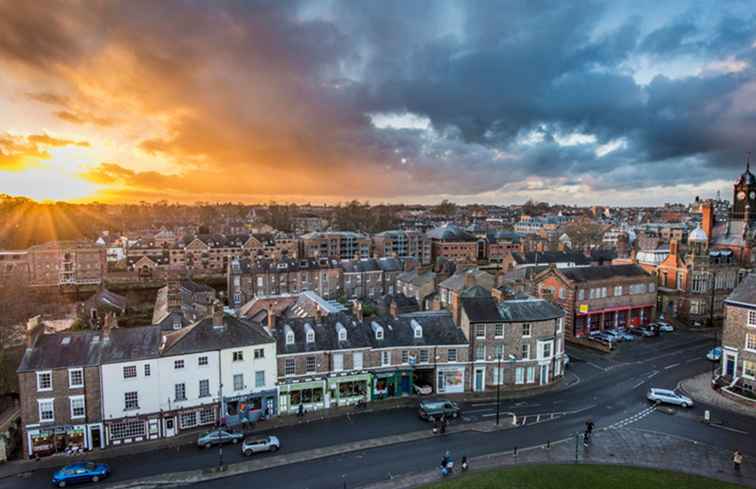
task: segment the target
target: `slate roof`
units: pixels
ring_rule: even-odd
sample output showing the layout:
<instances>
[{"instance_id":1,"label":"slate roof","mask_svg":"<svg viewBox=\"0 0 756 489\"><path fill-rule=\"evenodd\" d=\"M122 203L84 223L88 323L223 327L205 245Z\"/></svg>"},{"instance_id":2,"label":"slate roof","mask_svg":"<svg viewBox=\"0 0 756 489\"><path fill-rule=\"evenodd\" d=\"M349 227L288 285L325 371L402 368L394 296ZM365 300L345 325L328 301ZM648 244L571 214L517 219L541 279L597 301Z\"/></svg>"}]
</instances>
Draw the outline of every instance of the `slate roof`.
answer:
<instances>
[{"instance_id":1,"label":"slate roof","mask_svg":"<svg viewBox=\"0 0 756 489\"><path fill-rule=\"evenodd\" d=\"M302 353L320 351L329 351L366 348L371 346L365 329L349 315L341 313L324 316L318 321L313 318L290 318L279 321L276 325L273 335L276 341L278 354ZM347 341L339 341L337 324L341 324L347 330ZM293 345L286 345L286 337L287 327L294 332L295 341ZM307 344L306 333L310 327L314 332L314 342Z\"/></svg>"},{"instance_id":2,"label":"slate roof","mask_svg":"<svg viewBox=\"0 0 756 489\"><path fill-rule=\"evenodd\" d=\"M749 273L740 283L725 300L726 303L735 305L742 304L756 306L756 273Z\"/></svg>"},{"instance_id":3,"label":"slate roof","mask_svg":"<svg viewBox=\"0 0 756 489\"><path fill-rule=\"evenodd\" d=\"M476 269L472 270L456 273L439 284L439 288L444 288L455 291L461 291L464 287L464 277L466 273L472 273L475 278L475 284L489 290L495 286L495 277L487 272Z\"/></svg>"},{"instance_id":4,"label":"slate roof","mask_svg":"<svg viewBox=\"0 0 756 489\"><path fill-rule=\"evenodd\" d=\"M235 347L263 344L275 341L261 326L237 319L228 315L224 315L224 327L220 329L214 327L212 317L206 317L178 331L165 333L165 345L161 352L163 356L195 353L206 351L227 349Z\"/></svg>"},{"instance_id":5,"label":"slate roof","mask_svg":"<svg viewBox=\"0 0 756 489\"><path fill-rule=\"evenodd\" d=\"M402 265L400 260L396 258L392 257L382 257L377 260L379 268L385 272L398 272L402 271Z\"/></svg>"},{"instance_id":6,"label":"slate roof","mask_svg":"<svg viewBox=\"0 0 756 489\"><path fill-rule=\"evenodd\" d=\"M454 224L445 224L432 229L426 233L429 238L443 241L458 242L463 242L476 241L475 237L467 231L460 227Z\"/></svg>"},{"instance_id":7,"label":"slate roof","mask_svg":"<svg viewBox=\"0 0 756 489\"><path fill-rule=\"evenodd\" d=\"M339 260L305 258L305 259L283 258L276 260L262 258L253 260L246 258L239 260L240 272L245 273L292 272L303 270L317 270L325 268L335 268L339 266Z\"/></svg>"},{"instance_id":8,"label":"slate roof","mask_svg":"<svg viewBox=\"0 0 756 489\"><path fill-rule=\"evenodd\" d=\"M181 288L185 289L191 293L206 292L215 292L215 289L205 284L199 283L194 281L190 279L185 279L181 281Z\"/></svg>"},{"instance_id":9,"label":"slate roof","mask_svg":"<svg viewBox=\"0 0 756 489\"><path fill-rule=\"evenodd\" d=\"M102 345L101 360L102 364L147 359L152 358L156 358L160 355L161 330L159 326L145 326L143 327L119 328L112 329L110 335L110 340L104 341Z\"/></svg>"},{"instance_id":10,"label":"slate roof","mask_svg":"<svg viewBox=\"0 0 756 489\"><path fill-rule=\"evenodd\" d=\"M101 288L100 290L91 296L85 303L87 308L104 308L114 312L122 313L126 310L127 304L127 298L108 290L105 288Z\"/></svg>"},{"instance_id":11,"label":"slate roof","mask_svg":"<svg viewBox=\"0 0 756 489\"><path fill-rule=\"evenodd\" d=\"M544 252L528 252L522 253L516 252L512 253L515 262L520 265L531 265L557 263L574 263L578 266L585 265L590 265L590 260L581 253L561 252L548 251Z\"/></svg>"},{"instance_id":12,"label":"slate roof","mask_svg":"<svg viewBox=\"0 0 756 489\"><path fill-rule=\"evenodd\" d=\"M562 309L546 300L534 298L528 298L526 299L518 299L501 302L498 307L502 320L506 322L515 322L544 321L561 317L565 314Z\"/></svg>"},{"instance_id":13,"label":"slate roof","mask_svg":"<svg viewBox=\"0 0 756 489\"><path fill-rule=\"evenodd\" d=\"M401 273L397 277L397 281L408 283L420 287L429 283L432 283L435 279L436 274L431 271L424 272L418 274L417 270L413 270Z\"/></svg>"},{"instance_id":14,"label":"slate roof","mask_svg":"<svg viewBox=\"0 0 756 489\"><path fill-rule=\"evenodd\" d=\"M468 298L464 297L461 300L461 306L471 323L488 322L492 322L501 321L502 319L497 303L494 299L490 297L472 297Z\"/></svg>"},{"instance_id":15,"label":"slate roof","mask_svg":"<svg viewBox=\"0 0 756 489\"><path fill-rule=\"evenodd\" d=\"M340 261L340 267L343 269L344 273L360 273L377 271L381 270L376 260L371 258L362 258L360 259L344 259Z\"/></svg>"},{"instance_id":16,"label":"slate roof","mask_svg":"<svg viewBox=\"0 0 756 489\"><path fill-rule=\"evenodd\" d=\"M584 282L600 280L606 280L619 277L630 278L634 277L645 278L650 278L652 277L639 266L635 264L629 264L625 265L613 265L582 267L568 268L560 269L559 272L573 282Z\"/></svg>"},{"instance_id":17,"label":"slate roof","mask_svg":"<svg viewBox=\"0 0 756 489\"><path fill-rule=\"evenodd\" d=\"M20 372L60 368L95 366L99 364L102 343L100 331L77 331L51 334L43 334L38 337L32 349L26 349L17 371Z\"/></svg>"},{"instance_id":18,"label":"slate roof","mask_svg":"<svg viewBox=\"0 0 756 489\"><path fill-rule=\"evenodd\" d=\"M465 298L480 298L491 297L489 290L484 288L479 285L474 286L466 289L464 289L459 293L460 297Z\"/></svg>"}]
</instances>

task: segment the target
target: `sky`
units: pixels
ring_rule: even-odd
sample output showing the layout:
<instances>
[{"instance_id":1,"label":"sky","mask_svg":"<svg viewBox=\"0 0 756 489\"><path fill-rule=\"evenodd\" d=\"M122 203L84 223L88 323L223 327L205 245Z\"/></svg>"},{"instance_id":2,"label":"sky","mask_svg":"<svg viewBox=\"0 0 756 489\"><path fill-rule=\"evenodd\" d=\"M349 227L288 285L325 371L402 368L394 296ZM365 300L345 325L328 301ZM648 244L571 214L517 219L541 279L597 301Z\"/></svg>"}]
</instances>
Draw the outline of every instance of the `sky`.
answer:
<instances>
[{"instance_id":1,"label":"sky","mask_svg":"<svg viewBox=\"0 0 756 489\"><path fill-rule=\"evenodd\" d=\"M747 152L756 149L756 2L731 0L693 1L463 1L425 0L217 1L0 1L0 192L43 200L129 202L164 200L186 202L335 202L354 199L391 203L435 203L445 198L460 203L511 204L530 199L576 205L651 205L731 193L731 185L743 170Z\"/></svg>"}]
</instances>

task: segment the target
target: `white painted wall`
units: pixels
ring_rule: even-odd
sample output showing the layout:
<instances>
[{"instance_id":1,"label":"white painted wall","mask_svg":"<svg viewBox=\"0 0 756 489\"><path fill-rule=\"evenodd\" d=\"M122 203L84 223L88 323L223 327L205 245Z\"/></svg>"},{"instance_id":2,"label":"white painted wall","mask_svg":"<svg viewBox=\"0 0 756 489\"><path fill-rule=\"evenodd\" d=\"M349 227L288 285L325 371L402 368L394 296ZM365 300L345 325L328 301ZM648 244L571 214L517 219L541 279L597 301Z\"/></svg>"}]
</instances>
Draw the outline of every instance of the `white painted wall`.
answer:
<instances>
[{"instance_id":1,"label":"white painted wall","mask_svg":"<svg viewBox=\"0 0 756 489\"><path fill-rule=\"evenodd\" d=\"M219 360L218 351L209 351L200 353L162 357L158 360L159 364L160 387L159 394L159 408L165 410L179 409L193 407L218 401L218 379L219 375L218 364ZM186 388L186 401L175 401L175 385L179 383L184 383ZM199 382L204 379L209 379L210 397L199 398ZM176 360L184 360L184 368L178 370L173 366ZM199 366L199 357L208 357L207 365Z\"/></svg>"},{"instance_id":2,"label":"white painted wall","mask_svg":"<svg viewBox=\"0 0 756 489\"><path fill-rule=\"evenodd\" d=\"M138 413L142 414L158 412L160 408L158 401L159 386L158 359L145 360L101 365L103 415L105 420L122 418L128 416L133 416ZM124 398L125 392L138 391L139 411L124 411ZM137 374L135 378L124 379L123 368L130 365L136 366ZM150 364L150 376L144 377L144 364Z\"/></svg>"},{"instance_id":3,"label":"white painted wall","mask_svg":"<svg viewBox=\"0 0 756 489\"><path fill-rule=\"evenodd\" d=\"M221 351L221 367L223 379L223 393L224 397L244 395L271 389L275 389L277 376L277 368L275 343L249 346L228 349ZM235 374L244 374L244 388L240 390L234 390L234 384L233 379ZM255 387L255 371L265 371L265 385L261 387ZM243 361L233 361L233 355L235 351L243 351ZM255 349L263 349L265 358L259 359L254 358Z\"/></svg>"}]
</instances>

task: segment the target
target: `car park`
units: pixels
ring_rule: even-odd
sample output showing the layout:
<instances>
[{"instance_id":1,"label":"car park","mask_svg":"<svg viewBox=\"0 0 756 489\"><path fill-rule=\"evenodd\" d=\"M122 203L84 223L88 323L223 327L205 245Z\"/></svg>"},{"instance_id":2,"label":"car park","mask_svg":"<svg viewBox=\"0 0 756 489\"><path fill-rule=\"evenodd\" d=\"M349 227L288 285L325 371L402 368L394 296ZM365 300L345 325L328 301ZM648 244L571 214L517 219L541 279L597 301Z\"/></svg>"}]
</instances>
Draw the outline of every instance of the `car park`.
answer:
<instances>
[{"instance_id":1,"label":"car park","mask_svg":"<svg viewBox=\"0 0 756 489\"><path fill-rule=\"evenodd\" d=\"M110 468L107 464L84 461L66 466L55 472L52 477L51 483L55 486L62 488L66 487L70 485L85 482L98 482L106 478L110 475Z\"/></svg>"},{"instance_id":2,"label":"car park","mask_svg":"<svg viewBox=\"0 0 756 489\"><path fill-rule=\"evenodd\" d=\"M647 398L649 401L675 405L686 408L694 405L693 401L688 397L669 389L655 388L650 388L647 394Z\"/></svg>"},{"instance_id":3,"label":"car park","mask_svg":"<svg viewBox=\"0 0 756 489\"><path fill-rule=\"evenodd\" d=\"M244 456L250 456L255 453L268 452L276 452L280 447L280 440L275 436L265 436L261 437L252 437L245 439L240 450Z\"/></svg>"},{"instance_id":4,"label":"car park","mask_svg":"<svg viewBox=\"0 0 756 489\"><path fill-rule=\"evenodd\" d=\"M200 447L209 448L215 445L219 445L231 443L237 443L244 438L244 434L221 429L202 434L198 437L197 444Z\"/></svg>"},{"instance_id":5,"label":"car park","mask_svg":"<svg viewBox=\"0 0 756 489\"><path fill-rule=\"evenodd\" d=\"M717 362L721 360L722 352L722 348L718 346L709 351L706 356L707 359L714 362Z\"/></svg>"},{"instance_id":6,"label":"car park","mask_svg":"<svg viewBox=\"0 0 756 489\"><path fill-rule=\"evenodd\" d=\"M418 413L421 419L430 420L438 417L445 416L448 418L455 418L461 416L461 411L459 407L455 402L446 400L437 400L435 401L424 401L420 402Z\"/></svg>"}]
</instances>

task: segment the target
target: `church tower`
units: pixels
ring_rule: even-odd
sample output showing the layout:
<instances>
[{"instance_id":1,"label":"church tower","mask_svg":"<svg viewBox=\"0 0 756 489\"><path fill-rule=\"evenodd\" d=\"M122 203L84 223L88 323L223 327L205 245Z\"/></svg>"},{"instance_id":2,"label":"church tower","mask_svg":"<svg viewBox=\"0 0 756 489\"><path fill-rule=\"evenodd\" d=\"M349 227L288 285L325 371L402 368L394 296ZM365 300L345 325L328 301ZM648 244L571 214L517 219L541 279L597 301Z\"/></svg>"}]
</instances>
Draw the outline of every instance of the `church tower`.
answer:
<instances>
[{"instance_id":1,"label":"church tower","mask_svg":"<svg viewBox=\"0 0 756 489\"><path fill-rule=\"evenodd\" d=\"M731 213L731 220L754 220L754 210L756 210L756 177L750 171L750 154L749 152L746 163L746 171L742 174L734 185L733 202Z\"/></svg>"}]
</instances>

